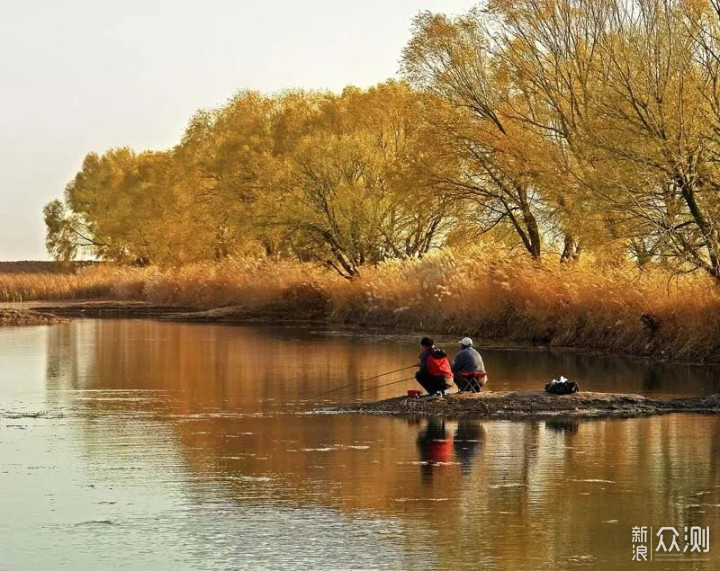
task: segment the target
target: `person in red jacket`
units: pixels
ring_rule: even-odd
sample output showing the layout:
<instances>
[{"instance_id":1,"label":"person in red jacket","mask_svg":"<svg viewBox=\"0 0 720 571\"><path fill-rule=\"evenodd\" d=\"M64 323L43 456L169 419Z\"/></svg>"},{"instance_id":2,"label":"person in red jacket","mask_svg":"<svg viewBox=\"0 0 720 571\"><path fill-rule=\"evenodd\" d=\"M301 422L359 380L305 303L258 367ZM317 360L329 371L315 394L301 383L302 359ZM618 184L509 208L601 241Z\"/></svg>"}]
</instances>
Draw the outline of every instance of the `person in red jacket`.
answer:
<instances>
[{"instance_id":1,"label":"person in red jacket","mask_svg":"<svg viewBox=\"0 0 720 571\"><path fill-rule=\"evenodd\" d=\"M427 337L423 337L421 341L422 352L420 355L419 370L416 372L415 377L419 384L431 395L442 396L452 385L453 374L447 356L443 350L434 346L433 340Z\"/></svg>"}]
</instances>

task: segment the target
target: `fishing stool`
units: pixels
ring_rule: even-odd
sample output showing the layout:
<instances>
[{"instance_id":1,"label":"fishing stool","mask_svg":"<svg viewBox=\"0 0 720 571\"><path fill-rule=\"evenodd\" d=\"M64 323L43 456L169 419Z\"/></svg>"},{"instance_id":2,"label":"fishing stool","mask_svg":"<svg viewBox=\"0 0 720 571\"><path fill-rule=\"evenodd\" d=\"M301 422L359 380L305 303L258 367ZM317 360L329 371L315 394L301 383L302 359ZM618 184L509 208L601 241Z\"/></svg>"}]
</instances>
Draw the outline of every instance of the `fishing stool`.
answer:
<instances>
[{"instance_id":1,"label":"fishing stool","mask_svg":"<svg viewBox=\"0 0 720 571\"><path fill-rule=\"evenodd\" d=\"M463 390L475 393L479 393L482 389L482 385L481 381L487 376L487 373L478 371L479 372L461 372L460 376L464 378L466 382L465 388Z\"/></svg>"}]
</instances>

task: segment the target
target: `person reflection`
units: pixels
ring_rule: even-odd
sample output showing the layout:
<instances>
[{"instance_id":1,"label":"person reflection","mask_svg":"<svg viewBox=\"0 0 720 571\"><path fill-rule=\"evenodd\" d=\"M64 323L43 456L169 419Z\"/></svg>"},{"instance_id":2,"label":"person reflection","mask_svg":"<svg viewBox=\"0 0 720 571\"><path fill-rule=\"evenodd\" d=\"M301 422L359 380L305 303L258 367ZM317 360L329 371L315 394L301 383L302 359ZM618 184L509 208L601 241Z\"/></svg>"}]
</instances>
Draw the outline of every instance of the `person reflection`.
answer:
<instances>
[{"instance_id":1,"label":"person reflection","mask_svg":"<svg viewBox=\"0 0 720 571\"><path fill-rule=\"evenodd\" d=\"M440 465L449 462L452 445L452 440L445 426L445 419L430 418L427 423L426 427L418 433L417 446L420 455L422 480L428 483L432 478L434 469Z\"/></svg>"},{"instance_id":2,"label":"person reflection","mask_svg":"<svg viewBox=\"0 0 720 571\"><path fill-rule=\"evenodd\" d=\"M576 418L557 418L555 419L545 421L545 428L555 432L570 435L577 433L579 428L579 420Z\"/></svg>"},{"instance_id":3,"label":"person reflection","mask_svg":"<svg viewBox=\"0 0 720 571\"><path fill-rule=\"evenodd\" d=\"M471 471L473 462L476 456L481 452L485 442L485 428L479 421L470 419L460 419L455 433L453 445L456 457L460 463L463 476L469 475Z\"/></svg>"}]
</instances>

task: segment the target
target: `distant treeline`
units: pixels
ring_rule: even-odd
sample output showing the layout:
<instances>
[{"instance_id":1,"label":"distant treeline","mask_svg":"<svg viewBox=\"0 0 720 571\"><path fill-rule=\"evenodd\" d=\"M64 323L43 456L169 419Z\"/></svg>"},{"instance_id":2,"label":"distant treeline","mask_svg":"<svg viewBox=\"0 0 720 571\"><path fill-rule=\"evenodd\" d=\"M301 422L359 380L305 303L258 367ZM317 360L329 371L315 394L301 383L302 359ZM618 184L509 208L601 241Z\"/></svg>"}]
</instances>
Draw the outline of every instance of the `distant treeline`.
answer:
<instances>
[{"instance_id":1,"label":"distant treeline","mask_svg":"<svg viewBox=\"0 0 720 571\"><path fill-rule=\"evenodd\" d=\"M423 257L431 248L482 241L504 250L520 250L535 261L550 257L570 263L582 254L607 267L632 262L641 267L663 266L674 272L702 271L718 281L720 271L720 0L492 0L485 6L455 18L424 12L414 20L412 38L402 54L402 78L365 90L348 86L341 94L295 91L271 95L242 91L218 109L196 113L177 147L164 152L136 152L125 147L88 155L64 196L45 206L48 250L58 259L71 259L83 249L101 259L173 265L244 255L323 262L345 277L357 276L364 264Z\"/></svg>"}]
</instances>

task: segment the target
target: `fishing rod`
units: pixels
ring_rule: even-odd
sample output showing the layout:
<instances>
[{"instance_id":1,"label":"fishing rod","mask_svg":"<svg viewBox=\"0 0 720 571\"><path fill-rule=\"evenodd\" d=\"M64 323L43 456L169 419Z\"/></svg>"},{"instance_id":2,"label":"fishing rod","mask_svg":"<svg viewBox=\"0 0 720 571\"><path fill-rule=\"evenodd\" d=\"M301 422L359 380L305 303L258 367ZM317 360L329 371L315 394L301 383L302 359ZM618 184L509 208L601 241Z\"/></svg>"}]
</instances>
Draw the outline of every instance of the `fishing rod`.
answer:
<instances>
[{"instance_id":1,"label":"fishing rod","mask_svg":"<svg viewBox=\"0 0 720 571\"><path fill-rule=\"evenodd\" d=\"M362 390L358 392L361 394L371 389L378 389L382 388L403 382L406 382L411 380L415 380L415 379L414 375L413 377L403 379L380 385L376 387L366 387Z\"/></svg>"},{"instance_id":2,"label":"fishing rod","mask_svg":"<svg viewBox=\"0 0 720 571\"><path fill-rule=\"evenodd\" d=\"M357 381L338 387L317 394L314 398L317 398L340 390L359 384L382 377L388 375L406 370L417 366L417 363L409 366L377 375L373 377L371 377Z\"/></svg>"}]
</instances>

